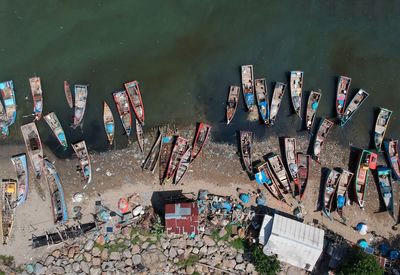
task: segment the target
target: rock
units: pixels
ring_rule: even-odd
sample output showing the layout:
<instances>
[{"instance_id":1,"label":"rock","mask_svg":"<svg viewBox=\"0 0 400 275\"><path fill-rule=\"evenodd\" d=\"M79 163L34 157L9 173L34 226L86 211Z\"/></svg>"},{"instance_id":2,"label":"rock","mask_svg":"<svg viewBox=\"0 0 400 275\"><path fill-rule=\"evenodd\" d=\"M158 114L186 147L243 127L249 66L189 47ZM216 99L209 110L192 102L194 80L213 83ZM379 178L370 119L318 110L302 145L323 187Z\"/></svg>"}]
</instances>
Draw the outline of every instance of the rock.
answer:
<instances>
[{"instance_id":1,"label":"rock","mask_svg":"<svg viewBox=\"0 0 400 275\"><path fill-rule=\"evenodd\" d=\"M177 247L182 249L186 248L186 241L184 239L178 238L179 239L174 239L170 241L170 245L174 247Z\"/></svg>"},{"instance_id":2,"label":"rock","mask_svg":"<svg viewBox=\"0 0 400 275\"><path fill-rule=\"evenodd\" d=\"M116 262L114 266L116 269L120 270L125 267L125 262L123 261L120 261Z\"/></svg>"},{"instance_id":3,"label":"rock","mask_svg":"<svg viewBox=\"0 0 400 275\"><path fill-rule=\"evenodd\" d=\"M90 275L101 275L102 271L99 267L91 267L90 270Z\"/></svg>"},{"instance_id":4,"label":"rock","mask_svg":"<svg viewBox=\"0 0 400 275\"><path fill-rule=\"evenodd\" d=\"M96 240L96 243L101 246L104 246L105 244L105 240L104 235L99 235Z\"/></svg>"},{"instance_id":5,"label":"rock","mask_svg":"<svg viewBox=\"0 0 400 275\"><path fill-rule=\"evenodd\" d=\"M234 269L236 265L236 261L234 260L225 260L227 259L223 260L223 266L224 266L228 269Z\"/></svg>"},{"instance_id":6,"label":"rock","mask_svg":"<svg viewBox=\"0 0 400 275\"><path fill-rule=\"evenodd\" d=\"M222 228L219 233L219 237L221 238L225 236L227 234L227 230L226 232L225 228Z\"/></svg>"},{"instance_id":7,"label":"rock","mask_svg":"<svg viewBox=\"0 0 400 275\"><path fill-rule=\"evenodd\" d=\"M142 257L139 255L137 254L132 256L132 261L133 265L137 266L138 265L142 262Z\"/></svg>"},{"instance_id":8,"label":"rock","mask_svg":"<svg viewBox=\"0 0 400 275\"><path fill-rule=\"evenodd\" d=\"M69 264L65 266L64 269L64 270L66 274L71 273L73 272L72 267L72 266L73 265Z\"/></svg>"},{"instance_id":9,"label":"rock","mask_svg":"<svg viewBox=\"0 0 400 275\"><path fill-rule=\"evenodd\" d=\"M194 241L196 240L190 239L186 241L186 245L189 246L194 246L196 242Z\"/></svg>"},{"instance_id":10,"label":"rock","mask_svg":"<svg viewBox=\"0 0 400 275\"><path fill-rule=\"evenodd\" d=\"M72 247L68 249L68 255L67 253L68 258L73 259L75 255L75 249L76 248Z\"/></svg>"},{"instance_id":11,"label":"rock","mask_svg":"<svg viewBox=\"0 0 400 275\"><path fill-rule=\"evenodd\" d=\"M25 267L25 269L26 273L30 274L34 273L35 269L35 266L32 264L27 264Z\"/></svg>"},{"instance_id":12,"label":"rock","mask_svg":"<svg viewBox=\"0 0 400 275\"><path fill-rule=\"evenodd\" d=\"M81 262L80 263L80 267L84 273L89 274L90 270L89 268L89 264L87 262L83 261Z\"/></svg>"},{"instance_id":13,"label":"rock","mask_svg":"<svg viewBox=\"0 0 400 275\"><path fill-rule=\"evenodd\" d=\"M235 266L235 270L242 271L244 271L246 267L244 263L240 263L242 264L238 264Z\"/></svg>"},{"instance_id":14,"label":"rock","mask_svg":"<svg viewBox=\"0 0 400 275\"><path fill-rule=\"evenodd\" d=\"M100 266L101 262L101 259L98 257L93 257L92 261L92 265L95 266Z\"/></svg>"},{"instance_id":15,"label":"rock","mask_svg":"<svg viewBox=\"0 0 400 275\"><path fill-rule=\"evenodd\" d=\"M173 246L169 251L169 257L171 258L175 258L177 255L177 251Z\"/></svg>"},{"instance_id":16,"label":"rock","mask_svg":"<svg viewBox=\"0 0 400 275\"><path fill-rule=\"evenodd\" d=\"M170 246L170 242L166 240L162 239L160 240L161 246L164 250L166 249Z\"/></svg>"},{"instance_id":17,"label":"rock","mask_svg":"<svg viewBox=\"0 0 400 275\"><path fill-rule=\"evenodd\" d=\"M103 262L101 266L102 271L106 272L108 271L112 271L114 269L114 265L113 262Z\"/></svg>"},{"instance_id":18,"label":"rock","mask_svg":"<svg viewBox=\"0 0 400 275\"><path fill-rule=\"evenodd\" d=\"M139 215L140 215L143 210L143 207L139 205L139 206L136 207L132 212L133 216L135 216L135 217Z\"/></svg>"},{"instance_id":19,"label":"rock","mask_svg":"<svg viewBox=\"0 0 400 275\"><path fill-rule=\"evenodd\" d=\"M218 251L218 247L212 246L213 247L208 247L207 253L210 255Z\"/></svg>"},{"instance_id":20,"label":"rock","mask_svg":"<svg viewBox=\"0 0 400 275\"><path fill-rule=\"evenodd\" d=\"M216 243L215 242L210 236L205 235L204 237L203 235L203 242L206 244L204 245L211 246L215 246Z\"/></svg>"},{"instance_id":21,"label":"rock","mask_svg":"<svg viewBox=\"0 0 400 275\"><path fill-rule=\"evenodd\" d=\"M102 261L106 261L107 260L109 255L108 254L108 249L103 249L103 251L101 253L100 257Z\"/></svg>"},{"instance_id":22,"label":"rock","mask_svg":"<svg viewBox=\"0 0 400 275\"><path fill-rule=\"evenodd\" d=\"M109 255L110 260L119 261L121 258L121 254L118 252L111 252L110 257Z\"/></svg>"},{"instance_id":23,"label":"rock","mask_svg":"<svg viewBox=\"0 0 400 275\"><path fill-rule=\"evenodd\" d=\"M131 227L124 227L124 229L123 227L121 231L122 235L123 235L127 237L130 237L131 233Z\"/></svg>"},{"instance_id":24,"label":"rock","mask_svg":"<svg viewBox=\"0 0 400 275\"><path fill-rule=\"evenodd\" d=\"M131 249L131 253L134 254L139 254L140 253L140 249L139 245L133 245Z\"/></svg>"},{"instance_id":25,"label":"rock","mask_svg":"<svg viewBox=\"0 0 400 275\"><path fill-rule=\"evenodd\" d=\"M84 248L84 250L87 251L91 251L94 245L94 241L90 239L85 243Z\"/></svg>"},{"instance_id":26,"label":"rock","mask_svg":"<svg viewBox=\"0 0 400 275\"><path fill-rule=\"evenodd\" d=\"M187 266L185 270L185 273L188 274L193 274L195 270L196 269L192 266Z\"/></svg>"},{"instance_id":27,"label":"rock","mask_svg":"<svg viewBox=\"0 0 400 275\"><path fill-rule=\"evenodd\" d=\"M203 246L200 250L200 254L207 255L207 246Z\"/></svg>"},{"instance_id":28,"label":"rock","mask_svg":"<svg viewBox=\"0 0 400 275\"><path fill-rule=\"evenodd\" d=\"M77 262L81 262L83 259L83 255L81 254L76 254L74 257L74 261Z\"/></svg>"},{"instance_id":29,"label":"rock","mask_svg":"<svg viewBox=\"0 0 400 275\"><path fill-rule=\"evenodd\" d=\"M94 247L92 250L92 256L96 257L100 256L101 252L101 251L98 247Z\"/></svg>"},{"instance_id":30,"label":"rock","mask_svg":"<svg viewBox=\"0 0 400 275\"><path fill-rule=\"evenodd\" d=\"M44 263L44 266L48 266L52 264L55 259L53 256L49 255L46 259Z\"/></svg>"},{"instance_id":31,"label":"rock","mask_svg":"<svg viewBox=\"0 0 400 275\"><path fill-rule=\"evenodd\" d=\"M162 252L157 249L158 250L146 251L142 252L141 256L142 258L142 262L144 266L150 269L154 269L159 268L164 266L164 262L168 259L167 258Z\"/></svg>"},{"instance_id":32,"label":"rock","mask_svg":"<svg viewBox=\"0 0 400 275\"><path fill-rule=\"evenodd\" d=\"M36 274L45 274L45 270L43 265L39 263L36 263L34 269Z\"/></svg>"},{"instance_id":33,"label":"rock","mask_svg":"<svg viewBox=\"0 0 400 275\"><path fill-rule=\"evenodd\" d=\"M125 250L124 250L122 254L123 258L131 258L132 257L132 253L127 249Z\"/></svg>"},{"instance_id":34,"label":"rock","mask_svg":"<svg viewBox=\"0 0 400 275\"><path fill-rule=\"evenodd\" d=\"M178 249L177 251L178 255L180 255L184 254L185 250L181 249Z\"/></svg>"},{"instance_id":35,"label":"rock","mask_svg":"<svg viewBox=\"0 0 400 275\"><path fill-rule=\"evenodd\" d=\"M87 252L84 252L83 256L84 256L86 262L90 262L92 258L91 254Z\"/></svg>"},{"instance_id":36,"label":"rock","mask_svg":"<svg viewBox=\"0 0 400 275\"><path fill-rule=\"evenodd\" d=\"M61 255L61 251L57 249L58 250L54 250L52 253L52 256L56 258L59 258Z\"/></svg>"},{"instance_id":37,"label":"rock","mask_svg":"<svg viewBox=\"0 0 400 275\"><path fill-rule=\"evenodd\" d=\"M149 242L144 242L141 247L143 250L147 249L149 245Z\"/></svg>"},{"instance_id":38,"label":"rock","mask_svg":"<svg viewBox=\"0 0 400 275\"><path fill-rule=\"evenodd\" d=\"M74 272L76 272L80 271L81 267L80 269L80 264L76 262L75 261L72 265L72 268Z\"/></svg>"},{"instance_id":39,"label":"rock","mask_svg":"<svg viewBox=\"0 0 400 275\"><path fill-rule=\"evenodd\" d=\"M157 248L158 247L154 244L153 244L149 246L147 250L153 250Z\"/></svg>"},{"instance_id":40,"label":"rock","mask_svg":"<svg viewBox=\"0 0 400 275\"><path fill-rule=\"evenodd\" d=\"M64 268L60 267L54 267L54 265L51 269L52 274L55 274L60 275L65 274L65 272Z\"/></svg>"},{"instance_id":41,"label":"rock","mask_svg":"<svg viewBox=\"0 0 400 275\"><path fill-rule=\"evenodd\" d=\"M241 253L238 253L235 258L236 262L239 264L243 262L243 257Z\"/></svg>"},{"instance_id":42,"label":"rock","mask_svg":"<svg viewBox=\"0 0 400 275\"><path fill-rule=\"evenodd\" d=\"M114 241L115 239L115 235L113 234L108 234L108 237L110 241Z\"/></svg>"},{"instance_id":43,"label":"rock","mask_svg":"<svg viewBox=\"0 0 400 275\"><path fill-rule=\"evenodd\" d=\"M194 249L193 247L192 253L194 254L198 254L199 252L199 250L196 246Z\"/></svg>"},{"instance_id":44,"label":"rock","mask_svg":"<svg viewBox=\"0 0 400 275\"><path fill-rule=\"evenodd\" d=\"M252 263L248 263L246 267L246 273L250 274L254 272L255 270L255 268L253 264Z\"/></svg>"},{"instance_id":45,"label":"rock","mask_svg":"<svg viewBox=\"0 0 400 275\"><path fill-rule=\"evenodd\" d=\"M132 266L133 264L133 263L132 259L126 259L125 261L125 265L128 266Z\"/></svg>"}]
</instances>

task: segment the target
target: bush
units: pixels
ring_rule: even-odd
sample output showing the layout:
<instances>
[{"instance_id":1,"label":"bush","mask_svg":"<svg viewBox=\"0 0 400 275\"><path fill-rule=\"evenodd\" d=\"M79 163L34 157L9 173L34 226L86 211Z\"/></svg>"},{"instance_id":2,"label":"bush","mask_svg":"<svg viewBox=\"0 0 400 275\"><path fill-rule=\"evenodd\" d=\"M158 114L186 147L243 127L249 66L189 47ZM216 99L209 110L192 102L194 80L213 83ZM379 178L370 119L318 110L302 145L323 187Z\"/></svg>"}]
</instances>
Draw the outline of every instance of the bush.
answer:
<instances>
[{"instance_id":1,"label":"bush","mask_svg":"<svg viewBox=\"0 0 400 275\"><path fill-rule=\"evenodd\" d=\"M280 262L279 261L276 256L268 256L264 254L261 247L257 245L254 245L252 251L252 260L257 272L261 275L273 275L278 274L281 270Z\"/></svg>"},{"instance_id":2,"label":"bush","mask_svg":"<svg viewBox=\"0 0 400 275\"><path fill-rule=\"evenodd\" d=\"M356 275L360 274L367 275L384 275L384 270L380 266L378 262L375 257L375 256L365 253L359 249L354 249L349 253L350 255L348 261L339 268L338 274L343 275Z\"/></svg>"}]
</instances>

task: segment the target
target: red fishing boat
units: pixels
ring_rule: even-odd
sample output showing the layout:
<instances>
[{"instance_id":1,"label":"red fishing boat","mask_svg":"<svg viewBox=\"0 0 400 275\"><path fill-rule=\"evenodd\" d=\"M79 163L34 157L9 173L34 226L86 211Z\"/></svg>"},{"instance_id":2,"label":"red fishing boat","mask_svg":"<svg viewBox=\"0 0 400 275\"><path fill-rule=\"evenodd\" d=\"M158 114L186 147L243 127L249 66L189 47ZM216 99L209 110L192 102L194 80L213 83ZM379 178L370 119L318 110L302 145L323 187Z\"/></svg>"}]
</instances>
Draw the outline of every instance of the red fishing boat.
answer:
<instances>
[{"instance_id":1,"label":"red fishing boat","mask_svg":"<svg viewBox=\"0 0 400 275\"><path fill-rule=\"evenodd\" d=\"M136 80L134 81L128 82L124 84L125 88L134 111L137 119L138 119L141 124L144 124L144 106L143 104L138 82Z\"/></svg>"},{"instance_id":2,"label":"red fishing boat","mask_svg":"<svg viewBox=\"0 0 400 275\"><path fill-rule=\"evenodd\" d=\"M208 137L211 130L211 126L207 124L201 122L198 127L197 129L193 143L192 150L192 161L198 156L207 140Z\"/></svg>"},{"instance_id":3,"label":"red fishing boat","mask_svg":"<svg viewBox=\"0 0 400 275\"><path fill-rule=\"evenodd\" d=\"M186 151L188 145L188 141L185 138L178 136L175 142L169 161L168 165L165 179L168 181L168 180L172 179L181 161L183 155Z\"/></svg>"}]
</instances>

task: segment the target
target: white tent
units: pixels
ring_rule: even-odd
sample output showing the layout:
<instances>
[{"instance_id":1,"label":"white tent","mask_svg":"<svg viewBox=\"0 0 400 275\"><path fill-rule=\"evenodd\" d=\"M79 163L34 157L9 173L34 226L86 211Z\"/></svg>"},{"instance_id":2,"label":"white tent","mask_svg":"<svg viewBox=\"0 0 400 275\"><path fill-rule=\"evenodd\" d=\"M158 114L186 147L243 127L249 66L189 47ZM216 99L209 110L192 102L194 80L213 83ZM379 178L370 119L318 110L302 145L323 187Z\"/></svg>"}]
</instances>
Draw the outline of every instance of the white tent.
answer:
<instances>
[{"instance_id":1,"label":"white tent","mask_svg":"<svg viewBox=\"0 0 400 275\"><path fill-rule=\"evenodd\" d=\"M265 245L263 250L266 255L277 255L279 260L290 264L297 267L312 271L323 250L324 238L324 231L309 225L275 214L273 217L266 215L263 222L260 233L259 240L260 243Z\"/></svg>"}]
</instances>

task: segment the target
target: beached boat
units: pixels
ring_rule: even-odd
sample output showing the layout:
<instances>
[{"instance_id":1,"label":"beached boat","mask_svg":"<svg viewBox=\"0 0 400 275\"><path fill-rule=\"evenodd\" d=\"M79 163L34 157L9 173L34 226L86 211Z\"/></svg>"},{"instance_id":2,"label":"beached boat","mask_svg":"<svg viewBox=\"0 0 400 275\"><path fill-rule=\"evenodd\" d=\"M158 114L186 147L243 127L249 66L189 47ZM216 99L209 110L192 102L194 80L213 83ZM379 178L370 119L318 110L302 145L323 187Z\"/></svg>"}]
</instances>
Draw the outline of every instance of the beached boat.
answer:
<instances>
[{"instance_id":1,"label":"beached boat","mask_svg":"<svg viewBox=\"0 0 400 275\"><path fill-rule=\"evenodd\" d=\"M300 193L301 187L298 177L298 167L296 161L296 139L294 138L285 138L284 141L285 154L286 162L290 177L291 177L292 181L297 188L297 192ZM296 193L296 189L294 186L294 193Z\"/></svg>"},{"instance_id":2,"label":"beached boat","mask_svg":"<svg viewBox=\"0 0 400 275\"><path fill-rule=\"evenodd\" d=\"M269 123L269 111L270 113L269 106L268 93L267 86L265 78L261 79L256 79L255 82L255 91L257 102L258 107L260 115L264 123L268 125Z\"/></svg>"},{"instance_id":3,"label":"beached boat","mask_svg":"<svg viewBox=\"0 0 400 275\"><path fill-rule=\"evenodd\" d=\"M73 99L72 94L69 83L66 81L64 81L64 91L67 101L68 104L71 109L72 109L74 105L73 103Z\"/></svg>"},{"instance_id":4,"label":"beached boat","mask_svg":"<svg viewBox=\"0 0 400 275\"><path fill-rule=\"evenodd\" d=\"M311 91L310 95L308 99L306 113L306 127L308 131L311 131L315 120L317 111L319 104L322 95L320 91L316 92L317 91Z\"/></svg>"},{"instance_id":5,"label":"beached boat","mask_svg":"<svg viewBox=\"0 0 400 275\"><path fill-rule=\"evenodd\" d=\"M349 104L346 109L340 122L341 126L344 126L351 118L354 114L359 108L369 95L367 92L361 89L360 89L355 96L354 96Z\"/></svg>"},{"instance_id":6,"label":"beached boat","mask_svg":"<svg viewBox=\"0 0 400 275\"><path fill-rule=\"evenodd\" d=\"M17 181L10 179L3 179L1 189L2 190L1 195L1 202L0 207L1 205L0 222L0 235L2 238L2 244L7 244L10 238L11 238L14 221L15 212L15 208L17 196Z\"/></svg>"},{"instance_id":7,"label":"beached boat","mask_svg":"<svg viewBox=\"0 0 400 275\"><path fill-rule=\"evenodd\" d=\"M249 112L254 111L256 108L254 94L254 80L253 69L253 65L242 65L241 68L242 86L242 90L246 107Z\"/></svg>"},{"instance_id":8,"label":"beached boat","mask_svg":"<svg viewBox=\"0 0 400 275\"><path fill-rule=\"evenodd\" d=\"M386 207L386 209L392 218L395 219L394 216L394 200L392 182L391 169L387 167L378 167L377 171L378 171L379 186L380 190L380 194Z\"/></svg>"},{"instance_id":9,"label":"beached boat","mask_svg":"<svg viewBox=\"0 0 400 275\"><path fill-rule=\"evenodd\" d=\"M166 175L165 180L167 181L172 180L174 176L180 162L184 153L186 152L188 145L188 140L180 136L178 136L175 141L175 143L172 150L171 156L168 163Z\"/></svg>"},{"instance_id":10,"label":"beached boat","mask_svg":"<svg viewBox=\"0 0 400 275\"><path fill-rule=\"evenodd\" d=\"M324 200L322 205L322 209L325 215L330 219L331 219L331 215L333 203L335 196L334 196L336 192L341 174L337 171L335 170L330 170L326 181L324 187L324 197L323 195Z\"/></svg>"},{"instance_id":11,"label":"beached boat","mask_svg":"<svg viewBox=\"0 0 400 275\"><path fill-rule=\"evenodd\" d=\"M158 131L158 135L150 151L143 164L142 163L142 168L145 170L149 170L153 173L155 169L156 165L160 155L161 141L163 135L161 131L159 129Z\"/></svg>"},{"instance_id":12,"label":"beached boat","mask_svg":"<svg viewBox=\"0 0 400 275\"><path fill-rule=\"evenodd\" d=\"M1 136L2 138L6 138L9 134L8 121L7 115L5 109L1 100L0 101L0 126Z\"/></svg>"},{"instance_id":13,"label":"beached boat","mask_svg":"<svg viewBox=\"0 0 400 275\"><path fill-rule=\"evenodd\" d=\"M43 161L43 152L41 140L35 122L32 122L21 126L21 130L28 154L37 179L40 179L42 171Z\"/></svg>"},{"instance_id":14,"label":"beached boat","mask_svg":"<svg viewBox=\"0 0 400 275\"><path fill-rule=\"evenodd\" d=\"M286 87L286 84L280 82L276 82L275 85L273 94L271 102L270 115L269 121L270 125L274 125L279 109L281 104Z\"/></svg>"},{"instance_id":15,"label":"beached boat","mask_svg":"<svg viewBox=\"0 0 400 275\"><path fill-rule=\"evenodd\" d=\"M129 103L128 98L126 91L118 91L120 92L115 92L113 93L113 97L117 107L122 124L126 133L129 139L129 137L131 132L132 124L132 119L130 111Z\"/></svg>"},{"instance_id":16,"label":"beached boat","mask_svg":"<svg viewBox=\"0 0 400 275\"><path fill-rule=\"evenodd\" d=\"M359 159L356 174L355 182L354 186L355 190L357 204L362 208L364 208L365 198L367 192L368 176L368 172L371 168L372 170L376 169L377 155L367 150L362 150Z\"/></svg>"},{"instance_id":17,"label":"beached boat","mask_svg":"<svg viewBox=\"0 0 400 275\"><path fill-rule=\"evenodd\" d=\"M273 153L270 153L267 157L268 162L270 168L278 182L278 184L285 194L288 193L294 194L290 185L290 182L289 177L281 159L279 156Z\"/></svg>"},{"instance_id":18,"label":"beached boat","mask_svg":"<svg viewBox=\"0 0 400 275\"><path fill-rule=\"evenodd\" d=\"M200 122L197 129L193 143L192 148L192 159L191 161L193 162L195 158L199 155L206 142L211 130L211 126L207 124Z\"/></svg>"},{"instance_id":19,"label":"beached boat","mask_svg":"<svg viewBox=\"0 0 400 275\"><path fill-rule=\"evenodd\" d=\"M35 120L40 120L42 114L43 108L43 96L40 77L31 77L33 78L29 78L30 86L32 94L33 101L34 107L33 111L35 116Z\"/></svg>"},{"instance_id":20,"label":"beached boat","mask_svg":"<svg viewBox=\"0 0 400 275\"><path fill-rule=\"evenodd\" d=\"M78 126L82 127L84 115L85 113L87 103L88 91L88 85L74 85L74 95L75 99L74 112L74 116L73 127L74 129L78 127Z\"/></svg>"},{"instance_id":21,"label":"beached boat","mask_svg":"<svg viewBox=\"0 0 400 275\"><path fill-rule=\"evenodd\" d=\"M240 131L240 142L241 154L245 169L246 169L247 173L252 174L253 174L252 157L253 134L253 133L249 131Z\"/></svg>"},{"instance_id":22,"label":"beached boat","mask_svg":"<svg viewBox=\"0 0 400 275\"><path fill-rule=\"evenodd\" d=\"M136 126L136 133L138 141L139 147L142 153L144 152L144 135L142 127L142 124L136 119L135 118Z\"/></svg>"},{"instance_id":23,"label":"beached boat","mask_svg":"<svg viewBox=\"0 0 400 275\"><path fill-rule=\"evenodd\" d=\"M174 184L177 185L183 177L187 171L191 161L191 152L192 148L191 145L188 145L186 150L183 154L181 158L180 162L176 171L174 179Z\"/></svg>"},{"instance_id":24,"label":"beached boat","mask_svg":"<svg viewBox=\"0 0 400 275\"><path fill-rule=\"evenodd\" d=\"M5 112L7 117L7 125L10 126L15 123L16 119L17 109L15 96L14 85L12 80L8 81L2 82L0 84L0 93L3 99Z\"/></svg>"},{"instance_id":25,"label":"beached boat","mask_svg":"<svg viewBox=\"0 0 400 275\"><path fill-rule=\"evenodd\" d=\"M226 110L226 114L227 124L229 124L232 120L235 114L238 104L239 97L240 93L240 87L236 86L230 86L230 90L229 91L227 105Z\"/></svg>"},{"instance_id":26,"label":"beached boat","mask_svg":"<svg viewBox=\"0 0 400 275\"><path fill-rule=\"evenodd\" d=\"M346 203L347 194L346 194L349 187L351 183L351 181L353 177L353 173L349 171L342 169L340 171L341 175L338 184L336 198L337 211L341 217L343 213L343 208L345 207Z\"/></svg>"},{"instance_id":27,"label":"beached boat","mask_svg":"<svg viewBox=\"0 0 400 275\"><path fill-rule=\"evenodd\" d=\"M163 184L166 176L167 170L167 166L168 166L172 151L174 144L174 138L175 140L174 134L169 128L163 136L161 142L160 154L159 161L159 178L160 184Z\"/></svg>"},{"instance_id":28,"label":"beached boat","mask_svg":"<svg viewBox=\"0 0 400 275\"><path fill-rule=\"evenodd\" d=\"M49 160L45 159L44 162L44 171L48 185L49 190L51 197L51 202L53 213L53 217L54 223L66 223L68 220L68 216L66 203L60 177L55 167Z\"/></svg>"},{"instance_id":29,"label":"beached boat","mask_svg":"<svg viewBox=\"0 0 400 275\"><path fill-rule=\"evenodd\" d=\"M376 121L375 129L374 138L375 147L378 152L380 152L385 134L390 118L392 114L392 111L381 107Z\"/></svg>"},{"instance_id":30,"label":"beached boat","mask_svg":"<svg viewBox=\"0 0 400 275\"><path fill-rule=\"evenodd\" d=\"M298 171L298 176L300 189L299 196L302 201L305 196L305 194L308 182L310 169L310 156L306 154L300 152L296 154L296 160Z\"/></svg>"},{"instance_id":31,"label":"beached boat","mask_svg":"<svg viewBox=\"0 0 400 275\"><path fill-rule=\"evenodd\" d=\"M395 180L400 180L400 160L399 153L398 140L395 140L391 139L393 140L388 140L384 141L384 147L389 164L393 171L392 175Z\"/></svg>"},{"instance_id":32,"label":"beached boat","mask_svg":"<svg viewBox=\"0 0 400 275\"><path fill-rule=\"evenodd\" d=\"M258 183L264 185L275 199L279 201L281 201L285 203L289 203L286 200L279 187L277 186L272 178L271 172L269 166L267 162L266 162L261 165L257 167L258 173L255 174L255 178Z\"/></svg>"},{"instance_id":33,"label":"beached boat","mask_svg":"<svg viewBox=\"0 0 400 275\"><path fill-rule=\"evenodd\" d=\"M104 100L103 105L103 116L104 128L110 145L112 145L114 138L115 127L115 123L113 115L111 110L107 103Z\"/></svg>"},{"instance_id":34,"label":"beached boat","mask_svg":"<svg viewBox=\"0 0 400 275\"><path fill-rule=\"evenodd\" d=\"M60 144L61 145L62 145L64 150L67 150L68 146L68 145L64 131L61 124L58 119L58 118L54 112L52 112L44 116L44 118L46 122L51 129Z\"/></svg>"},{"instance_id":35,"label":"beached boat","mask_svg":"<svg viewBox=\"0 0 400 275\"><path fill-rule=\"evenodd\" d=\"M139 85L137 81L133 81L129 82L124 84L124 85L135 114L140 123L143 125L145 116L144 115L144 106L142 100L141 93L139 87Z\"/></svg>"},{"instance_id":36,"label":"beached boat","mask_svg":"<svg viewBox=\"0 0 400 275\"><path fill-rule=\"evenodd\" d=\"M304 73L301 71L291 71L290 74L290 86L291 98L294 109L297 115L302 119L301 112L302 88L303 90L303 79Z\"/></svg>"},{"instance_id":37,"label":"beached boat","mask_svg":"<svg viewBox=\"0 0 400 275\"><path fill-rule=\"evenodd\" d=\"M91 163L89 154L84 140L81 141L71 145L78 159L79 165L79 169L77 169L81 172L82 178L82 182L84 183L84 187L85 187L91 182L92 178Z\"/></svg>"},{"instance_id":38,"label":"beached boat","mask_svg":"<svg viewBox=\"0 0 400 275\"><path fill-rule=\"evenodd\" d=\"M333 127L334 123L331 121L327 119L323 118L320 123L314 142L312 153L313 158L318 162L320 157L321 151L326 138L331 128Z\"/></svg>"},{"instance_id":39,"label":"beached boat","mask_svg":"<svg viewBox=\"0 0 400 275\"><path fill-rule=\"evenodd\" d=\"M339 76L337 89L336 98L336 110L338 119L341 119L345 111L347 97L350 90L351 78L344 76Z\"/></svg>"},{"instance_id":40,"label":"beached boat","mask_svg":"<svg viewBox=\"0 0 400 275\"><path fill-rule=\"evenodd\" d=\"M15 169L17 176L17 185L18 183L17 191L18 189L17 196L17 205L21 205L22 204L26 201L28 193L29 179L29 175L27 163L26 154L20 154L11 157L11 160Z\"/></svg>"}]
</instances>

